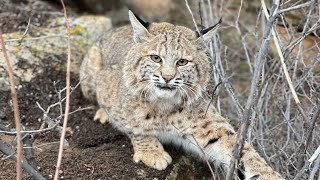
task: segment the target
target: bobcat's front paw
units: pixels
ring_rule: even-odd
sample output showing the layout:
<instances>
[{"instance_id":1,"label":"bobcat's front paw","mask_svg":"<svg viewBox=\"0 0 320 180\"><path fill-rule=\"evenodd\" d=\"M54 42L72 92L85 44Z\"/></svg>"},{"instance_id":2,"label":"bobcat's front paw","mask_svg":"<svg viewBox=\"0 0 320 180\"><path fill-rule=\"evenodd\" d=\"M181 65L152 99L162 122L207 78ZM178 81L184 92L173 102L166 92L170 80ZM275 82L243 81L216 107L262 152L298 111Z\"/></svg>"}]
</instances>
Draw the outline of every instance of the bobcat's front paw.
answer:
<instances>
[{"instance_id":1,"label":"bobcat's front paw","mask_svg":"<svg viewBox=\"0 0 320 180\"><path fill-rule=\"evenodd\" d=\"M97 111L94 117L94 121L100 120L98 121L102 124L106 124L104 123L108 122L108 118L106 112L101 108L98 110Z\"/></svg>"},{"instance_id":2,"label":"bobcat's front paw","mask_svg":"<svg viewBox=\"0 0 320 180\"><path fill-rule=\"evenodd\" d=\"M137 163L140 161L141 161L148 166L158 170L163 170L172 162L172 158L171 157L166 151L162 150L141 150L136 152L135 153L133 158L136 163Z\"/></svg>"}]
</instances>

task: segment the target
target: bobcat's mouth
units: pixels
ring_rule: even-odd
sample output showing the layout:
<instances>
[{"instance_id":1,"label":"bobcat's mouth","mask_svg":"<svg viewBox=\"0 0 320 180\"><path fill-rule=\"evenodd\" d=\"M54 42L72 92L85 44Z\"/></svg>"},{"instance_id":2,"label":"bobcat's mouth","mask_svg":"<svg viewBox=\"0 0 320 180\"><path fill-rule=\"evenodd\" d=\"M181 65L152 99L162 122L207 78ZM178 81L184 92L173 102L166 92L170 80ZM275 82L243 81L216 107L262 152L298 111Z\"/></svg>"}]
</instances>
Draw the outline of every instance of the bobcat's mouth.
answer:
<instances>
[{"instance_id":1,"label":"bobcat's mouth","mask_svg":"<svg viewBox=\"0 0 320 180\"><path fill-rule=\"evenodd\" d=\"M171 90L176 90L176 87L172 86L165 85L161 85L157 84L156 87L162 90L168 90L173 91Z\"/></svg>"}]
</instances>

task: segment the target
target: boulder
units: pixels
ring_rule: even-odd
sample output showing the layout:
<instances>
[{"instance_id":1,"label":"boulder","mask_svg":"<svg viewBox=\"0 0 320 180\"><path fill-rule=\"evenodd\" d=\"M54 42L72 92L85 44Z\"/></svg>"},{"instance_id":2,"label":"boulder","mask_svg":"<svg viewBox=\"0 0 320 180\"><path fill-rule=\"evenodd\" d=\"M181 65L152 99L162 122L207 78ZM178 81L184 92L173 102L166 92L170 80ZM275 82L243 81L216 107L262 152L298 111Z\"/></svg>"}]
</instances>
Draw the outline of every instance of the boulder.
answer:
<instances>
[{"instance_id":1,"label":"boulder","mask_svg":"<svg viewBox=\"0 0 320 180\"><path fill-rule=\"evenodd\" d=\"M17 86L22 81L29 81L44 70L45 66L49 64L52 65L53 63L56 69L64 69L67 61L67 32L65 26L65 19L61 17L49 20L47 27L34 28L24 36L24 34L16 32L12 33L4 34L4 38L7 50L9 54L11 65L13 68ZM112 27L110 19L100 16L80 16L82 17L68 19L70 23L71 43L71 59L72 63L71 70L74 73L78 73L79 67L83 56L87 50L88 47L94 42L106 31ZM0 55L0 90L9 90L9 80L3 55Z\"/></svg>"}]
</instances>

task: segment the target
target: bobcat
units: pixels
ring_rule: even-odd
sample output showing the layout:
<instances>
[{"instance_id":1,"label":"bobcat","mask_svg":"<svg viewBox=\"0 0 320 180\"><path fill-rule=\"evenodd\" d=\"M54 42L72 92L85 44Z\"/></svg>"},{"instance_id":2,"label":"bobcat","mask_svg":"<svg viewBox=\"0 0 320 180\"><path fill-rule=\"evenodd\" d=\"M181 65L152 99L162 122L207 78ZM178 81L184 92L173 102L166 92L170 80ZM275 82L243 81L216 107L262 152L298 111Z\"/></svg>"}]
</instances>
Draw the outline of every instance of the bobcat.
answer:
<instances>
[{"instance_id":1,"label":"bobcat","mask_svg":"<svg viewBox=\"0 0 320 180\"><path fill-rule=\"evenodd\" d=\"M172 161L171 157L164 149L161 142L168 142L182 147L186 150L204 158L204 151L210 161L223 167L228 170L236 137L234 129L227 120L218 114L215 108L211 106L207 109L210 98L205 93L210 77L210 62L202 44L209 41L216 31L219 24L203 31L201 35L183 26L177 26L167 23L146 23L129 10L129 17L132 27L126 26L115 29L105 33L103 37L90 48L80 68L81 87L85 97L98 102L100 108L93 119L99 119L101 123L109 122L116 128L126 134L131 140L134 150L133 158L135 162L141 161L148 166L160 170L165 169ZM240 161L242 173L246 179L284 179L272 169L249 144L245 144Z\"/></svg>"}]
</instances>

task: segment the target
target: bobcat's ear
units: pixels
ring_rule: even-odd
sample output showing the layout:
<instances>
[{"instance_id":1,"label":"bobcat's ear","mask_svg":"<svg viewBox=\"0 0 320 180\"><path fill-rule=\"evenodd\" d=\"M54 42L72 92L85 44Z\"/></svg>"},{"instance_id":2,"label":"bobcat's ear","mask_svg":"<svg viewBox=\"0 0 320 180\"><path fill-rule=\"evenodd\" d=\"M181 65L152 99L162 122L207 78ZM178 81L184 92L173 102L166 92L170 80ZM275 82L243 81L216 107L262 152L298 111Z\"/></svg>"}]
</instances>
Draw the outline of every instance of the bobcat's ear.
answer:
<instances>
[{"instance_id":1,"label":"bobcat's ear","mask_svg":"<svg viewBox=\"0 0 320 180\"><path fill-rule=\"evenodd\" d=\"M149 40L152 35L148 32L147 27L148 29L149 23L147 22L145 22L137 16L131 11L129 9L129 17L131 24L133 28L133 34L134 40L137 44L138 43L144 42Z\"/></svg>"},{"instance_id":2,"label":"bobcat's ear","mask_svg":"<svg viewBox=\"0 0 320 180\"><path fill-rule=\"evenodd\" d=\"M198 37L196 41L197 44L207 43L210 39L211 40L215 33L219 27L222 21L221 22L221 17L219 21L219 22L213 26L210 27L206 29L201 30L199 35L198 31L197 33Z\"/></svg>"}]
</instances>

